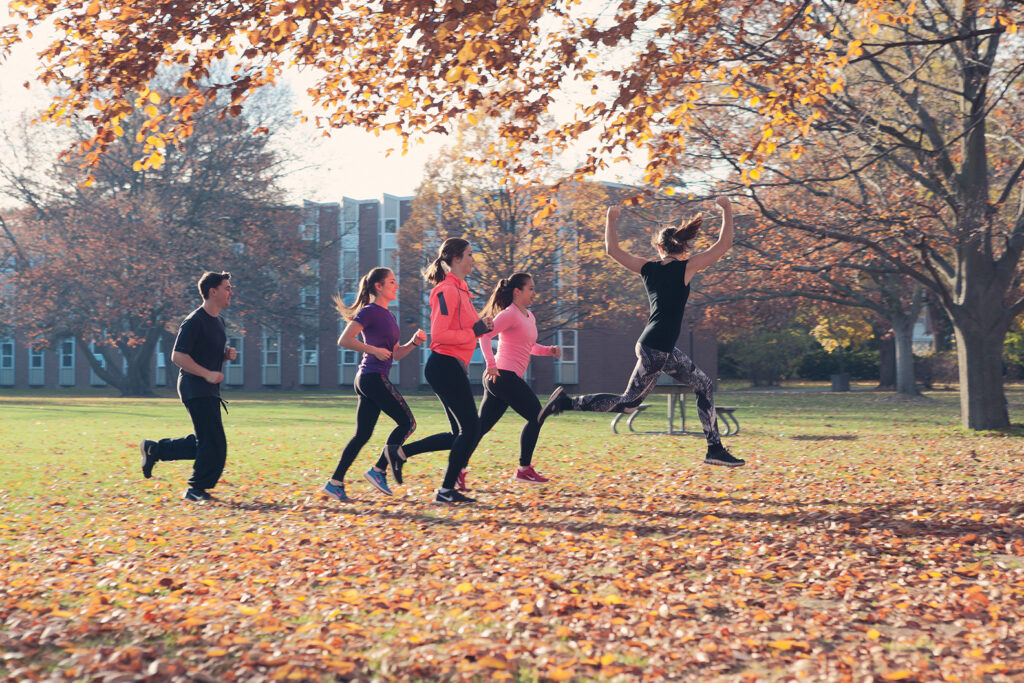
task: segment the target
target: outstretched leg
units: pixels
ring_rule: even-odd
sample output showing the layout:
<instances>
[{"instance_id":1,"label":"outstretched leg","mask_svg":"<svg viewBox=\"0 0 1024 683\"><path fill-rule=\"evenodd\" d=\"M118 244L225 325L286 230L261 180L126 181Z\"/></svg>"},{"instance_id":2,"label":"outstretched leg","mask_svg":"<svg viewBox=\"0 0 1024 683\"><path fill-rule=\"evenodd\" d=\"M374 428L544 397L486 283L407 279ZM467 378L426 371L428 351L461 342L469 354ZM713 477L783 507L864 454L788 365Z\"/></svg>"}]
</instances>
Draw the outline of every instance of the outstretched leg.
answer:
<instances>
[{"instance_id":1,"label":"outstretched leg","mask_svg":"<svg viewBox=\"0 0 1024 683\"><path fill-rule=\"evenodd\" d=\"M653 389L670 354L637 343L636 348L637 361L624 393L620 394L596 394L582 395L571 399L571 409L585 411L629 413L634 411Z\"/></svg>"}]
</instances>

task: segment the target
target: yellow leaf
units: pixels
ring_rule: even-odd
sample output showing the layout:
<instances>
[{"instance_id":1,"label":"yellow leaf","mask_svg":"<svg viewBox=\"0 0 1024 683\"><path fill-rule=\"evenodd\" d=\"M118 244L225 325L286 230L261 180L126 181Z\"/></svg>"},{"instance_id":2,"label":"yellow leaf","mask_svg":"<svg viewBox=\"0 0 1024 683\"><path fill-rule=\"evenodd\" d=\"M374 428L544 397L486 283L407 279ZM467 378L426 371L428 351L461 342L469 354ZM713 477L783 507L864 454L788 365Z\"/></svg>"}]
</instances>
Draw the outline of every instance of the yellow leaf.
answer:
<instances>
[{"instance_id":1,"label":"yellow leaf","mask_svg":"<svg viewBox=\"0 0 1024 683\"><path fill-rule=\"evenodd\" d=\"M88 16L94 16L98 14L100 10L100 6L98 1L93 1L89 6L86 12Z\"/></svg>"},{"instance_id":2,"label":"yellow leaf","mask_svg":"<svg viewBox=\"0 0 1024 683\"><path fill-rule=\"evenodd\" d=\"M150 104L144 108L144 112L151 118L155 118L158 114L158 110L154 105Z\"/></svg>"},{"instance_id":3,"label":"yellow leaf","mask_svg":"<svg viewBox=\"0 0 1024 683\"><path fill-rule=\"evenodd\" d=\"M607 666L611 664L615 661L615 655L611 654L606 654L600 658L600 664L603 666Z\"/></svg>"},{"instance_id":4,"label":"yellow leaf","mask_svg":"<svg viewBox=\"0 0 1024 683\"><path fill-rule=\"evenodd\" d=\"M154 104L159 104L161 101L161 97L156 91L151 91L148 97L149 101Z\"/></svg>"},{"instance_id":5,"label":"yellow leaf","mask_svg":"<svg viewBox=\"0 0 1024 683\"><path fill-rule=\"evenodd\" d=\"M227 655L227 650L223 648L212 648L206 651L206 657L221 657Z\"/></svg>"},{"instance_id":6,"label":"yellow leaf","mask_svg":"<svg viewBox=\"0 0 1024 683\"><path fill-rule=\"evenodd\" d=\"M472 584L468 582L464 582L456 586L454 590L455 594L464 594L469 592L473 590Z\"/></svg>"},{"instance_id":7,"label":"yellow leaf","mask_svg":"<svg viewBox=\"0 0 1024 683\"><path fill-rule=\"evenodd\" d=\"M486 655L477 661L479 666L493 669L506 670L509 668L507 662L494 656Z\"/></svg>"},{"instance_id":8,"label":"yellow leaf","mask_svg":"<svg viewBox=\"0 0 1024 683\"><path fill-rule=\"evenodd\" d=\"M761 174L759 169L751 169L749 172L749 177L754 180L758 180L759 179Z\"/></svg>"},{"instance_id":9,"label":"yellow leaf","mask_svg":"<svg viewBox=\"0 0 1024 683\"><path fill-rule=\"evenodd\" d=\"M565 681L571 679L573 676L573 670L571 669L566 670L559 667L555 667L546 672L546 677L556 681Z\"/></svg>"},{"instance_id":10,"label":"yellow leaf","mask_svg":"<svg viewBox=\"0 0 1024 683\"><path fill-rule=\"evenodd\" d=\"M888 681L897 681L909 679L915 675L912 671L904 670L896 670L898 671L893 671L883 674L882 679Z\"/></svg>"},{"instance_id":11,"label":"yellow leaf","mask_svg":"<svg viewBox=\"0 0 1024 683\"><path fill-rule=\"evenodd\" d=\"M258 609L251 606L243 605L239 605L237 610L243 614L251 616L255 615L259 613Z\"/></svg>"},{"instance_id":12,"label":"yellow leaf","mask_svg":"<svg viewBox=\"0 0 1024 683\"><path fill-rule=\"evenodd\" d=\"M770 643L770 646L781 651L786 651L791 649L794 645L794 641L789 639L781 639Z\"/></svg>"},{"instance_id":13,"label":"yellow leaf","mask_svg":"<svg viewBox=\"0 0 1024 683\"><path fill-rule=\"evenodd\" d=\"M867 637L872 640L876 640L882 635L879 631L875 629L869 629L866 633Z\"/></svg>"},{"instance_id":14,"label":"yellow leaf","mask_svg":"<svg viewBox=\"0 0 1024 683\"><path fill-rule=\"evenodd\" d=\"M413 97L408 93L404 93L398 102L398 106L402 108L407 108L413 104Z\"/></svg>"}]
</instances>

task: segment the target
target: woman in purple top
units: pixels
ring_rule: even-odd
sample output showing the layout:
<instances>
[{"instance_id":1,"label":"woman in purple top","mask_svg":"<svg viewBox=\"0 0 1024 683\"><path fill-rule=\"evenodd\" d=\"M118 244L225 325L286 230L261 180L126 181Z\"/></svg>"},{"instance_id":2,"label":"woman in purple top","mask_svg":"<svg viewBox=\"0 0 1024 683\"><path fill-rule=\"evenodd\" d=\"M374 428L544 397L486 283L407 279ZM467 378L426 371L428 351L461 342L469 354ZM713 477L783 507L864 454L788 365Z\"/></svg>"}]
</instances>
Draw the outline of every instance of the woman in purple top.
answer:
<instances>
[{"instance_id":1,"label":"woman in purple top","mask_svg":"<svg viewBox=\"0 0 1024 683\"><path fill-rule=\"evenodd\" d=\"M396 423L377 462L364 476L375 488L388 495L393 495L386 480L386 467L390 464L397 483L402 484L401 468L404 460L400 447L416 428L415 419L403 397L387 378L393 360L401 360L425 340L426 336L420 328L406 344L399 344L399 327L396 318L387 308L397 297L398 284L394 274L389 268L377 267L361 278L356 300L352 306L346 306L337 295L334 302L339 313L348 323L338 340L338 346L364 354L354 384L357 397L357 431L344 448L333 476L322 488L323 493L338 500L348 500L344 487L344 476L360 450L370 439L379 416L382 410ZM356 339L361 333L363 341Z\"/></svg>"}]
</instances>

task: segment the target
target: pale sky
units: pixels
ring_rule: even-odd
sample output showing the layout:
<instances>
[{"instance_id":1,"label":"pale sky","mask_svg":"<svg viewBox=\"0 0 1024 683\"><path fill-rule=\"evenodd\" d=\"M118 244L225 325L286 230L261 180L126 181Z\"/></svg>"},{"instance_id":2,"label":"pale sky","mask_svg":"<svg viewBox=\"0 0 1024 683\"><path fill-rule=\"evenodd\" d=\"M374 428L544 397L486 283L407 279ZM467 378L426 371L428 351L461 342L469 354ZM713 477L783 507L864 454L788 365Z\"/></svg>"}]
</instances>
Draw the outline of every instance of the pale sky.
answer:
<instances>
[{"instance_id":1,"label":"pale sky","mask_svg":"<svg viewBox=\"0 0 1024 683\"><path fill-rule=\"evenodd\" d=\"M413 195L421 180L424 166L430 158L452 140L446 136L432 135L422 144L411 146L408 154L401 155L401 139L393 133L382 133L379 137L355 128L330 131L331 137L324 137L312 122L304 124L297 119L287 138L287 146L302 158L285 182L290 201L340 201L345 196L357 199L380 198L384 193L401 196ZM33 80L38 64L36 54L49 42L38 35L32 40L18 45L7 60L0 64L0 125L5 125L26 114L33 116L47 105L48 99L41 85L35 83L27 91L22 84ZM304 89L314 81L312 74L294 73L285 83L292 91L295 109L301 109L311 117L315 112ZM0 24L8 23L7 0L0 0ZM617 173L604 173L601 180L622 180ZM629 171L618 166L619 173Z\"/></svg>"}]
</instances>

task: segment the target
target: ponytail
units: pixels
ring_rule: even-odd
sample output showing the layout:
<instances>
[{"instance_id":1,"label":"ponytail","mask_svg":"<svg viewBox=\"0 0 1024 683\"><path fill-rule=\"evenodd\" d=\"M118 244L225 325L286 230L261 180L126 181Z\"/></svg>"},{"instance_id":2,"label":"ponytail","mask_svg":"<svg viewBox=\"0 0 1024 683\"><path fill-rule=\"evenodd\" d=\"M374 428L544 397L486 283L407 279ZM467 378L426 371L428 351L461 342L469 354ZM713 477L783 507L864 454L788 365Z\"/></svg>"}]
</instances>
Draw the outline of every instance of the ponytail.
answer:
<instances>
[{"instance_id":1,"label":"ponytail","mask_svg":"<svg viewBox=\"0 0 1024 683\"><path fill-rule=\"evenodd\" d=\"M422 273L427 282L436 285L444 281L450 268L452 260L457 257L461 257L470 243L462 238L448 238L442 244L439 250L438 257L426 267Z\"/></svg>"},{"instance_id":2,"label":"ponytail","mask_svg":"<svg viewBox=\"0 0 1024 683\"><path fill-rule=\"evenodd\" d=\"M333 298L336 310L345 321L351 321L359 310L370 303L377 295L376 285L384 281L392 272L388 267L377 267L365 274L358 283L357 296L352 306L346 306L339 295L335 294Z\"/></svg>"},{"instance_id":3,"label":"ponytail","mask_svg":"<svg viewBox=\"0 0 1024 683\"><path fill-rule=\"evenodd\" d=\"M689 248L691 242L696 236L702 224L702 216L698 215L681 224L678 228L670 226L662 229L652 238L652 246L659 248L667 255L681 254Z\"/></svg>"},{"instance_id":4,"label":"ponytail","mask_svg":"<svg viewBox=\"0 0 1024 683\"><path fill-rule=\"evenodd\" d=\"M493 317L513 304L514 294L514 290L524 288L528 282L532 279L530 274L521 272L515 274L509 279L501 279L496 286L485 306L481 312L481 316L489 316Z\"/></svg>"}]
</instances>

